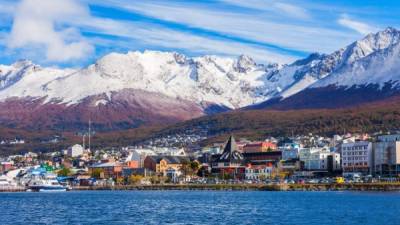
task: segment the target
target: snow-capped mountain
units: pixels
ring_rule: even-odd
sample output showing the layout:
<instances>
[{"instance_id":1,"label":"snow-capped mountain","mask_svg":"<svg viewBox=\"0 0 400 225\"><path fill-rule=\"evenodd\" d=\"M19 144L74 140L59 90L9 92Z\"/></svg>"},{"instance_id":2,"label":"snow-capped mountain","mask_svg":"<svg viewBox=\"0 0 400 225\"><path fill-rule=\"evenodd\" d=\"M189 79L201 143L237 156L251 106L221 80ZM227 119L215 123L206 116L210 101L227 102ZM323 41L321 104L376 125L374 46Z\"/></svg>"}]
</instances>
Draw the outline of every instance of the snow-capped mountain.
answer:
<instances>
[{"instance_id":1,"label":"snow-capped mountain","mask_svg":"<svg viewBox=\"0 0 400 225\"><path fill-rule=\"evenodd\" d=\"M342 106L351 106L355 104L379 99L397 94L400 77L400 31L390 27L378 33L368 35L364 38L349 45L329 55L325 55L316 53L303 60L299 60L290 65L285 66L274 75L279 81L287 80L292 83L271 99L252 108L265 108L279 106L279 108L318 108L322 107L327 108Z\"/></svg>"},{"instance_id":2,"label":"snow-capped mountain","mask_svg":"<svg viewBox=\"0 0 400 225\"><path fill-rule=\"evenodd\" d=\"M272 96L275 90L267 88L273 87L267 77L270 73L278 70L280 66L276 64L266 65L258 65L249 56L241 56L237 59L208 56L192 58L173 52L144 51L146 52L130 52L126 54L112 53L101 58L94 64L80 70L68 69L44 68L27 61L21 61L9 66L0 66L0 105L2 109L0 116L0 121L16 120L14 110L21 112L18 120L24 120L26 116L35 118L39 116L25 106L28 102L32 108L32 101L38 114L48 114L48 107L54 112L60 111L69 112L70 117L77 117L81 123L91 115L82 118L84 107L93 114L101 115L101 111L107 108L109 114L111 109L115 110L114 118L119 114L123 114L120 122L125 124L130 122L141 123L167 121L174 122L224 110L238 108L264 101ZM73 109L79 108L79 115L74 116ZM55 113L55 117L59 118L68 116ZM20 105L12 111L10 105ZM39 121L45 119L35 119Z\"/></svg>"},{"instance_id":3,"label":"snow-capped mountain","mask_svg":"<svg viewBox=\"0 0 400 225\"><path fill-rule=\"evenodd\" d=\"M2 66L0 76L0 99L4 100L13 97L43 97L48 102L56 101L70 105L77 104L89 96L105 94L109 97L98 103L105 104L112 93L127 89L140 90L164 95L172 98L185 100L200 104L214 104L230 108L238 108L262 101L269 97L270 92L264 91L265 81L263 77L271 71L277 69L279 65L258 65L250 58L246 56L240 56L237 60L212 56L207 56L195 58L190 58L180 54L168 52L144 51L146 52L130 52L126 54L113 53L105 56L89 67L77 71L42 68L26 61L18 62L11 66Z\"/></svg>"},{"instance_id":4,"label":"snow-capped mountain","mask_svg":"<svg viewBox=\"0 0 400 225\"><path fill-rule=\"evenodd\" d=\"M36 65L29 61L19 61L11 65L0 65L0 123L15 126L24 121L32 127L38 126L38 123L63 128L74 127L84 123L90 118L103 127L128 127L154 123L176 122L230 109L235 109L254 105L257 109L282 104L286 108L300 108L327 107L331 103L339 102L343 105L387 97L397 93L397 83L400 78L400 31L393 28L388 28L375 34L370 34L364 38L330 54L313 53L308 57L287 65L270 64L266 65L257 64L250 57L242 55L236 59L213 56L189 57L173 52L148 51L140 52L130 52L126 54L112 53L101 58L94 64L82 69L69 69L47 68Z\"/></svg>"}]
</instances>

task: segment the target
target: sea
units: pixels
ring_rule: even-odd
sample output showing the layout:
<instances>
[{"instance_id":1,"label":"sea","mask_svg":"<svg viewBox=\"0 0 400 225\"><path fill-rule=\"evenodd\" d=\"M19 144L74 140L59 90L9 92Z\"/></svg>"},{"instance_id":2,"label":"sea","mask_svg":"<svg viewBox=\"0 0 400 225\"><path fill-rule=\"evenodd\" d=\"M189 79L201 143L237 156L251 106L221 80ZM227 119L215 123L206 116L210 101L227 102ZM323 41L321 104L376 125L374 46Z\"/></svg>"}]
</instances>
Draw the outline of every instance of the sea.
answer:
<instances>
[{"instance_id":1,"label":"sea","mask_svg":"<svg viewBox=\"0 0 400 225\"><path fill-rule=\"evenodd\" d=\"M33 224L163 224L225 224L230 225L243 224L314 225L324 225L328 224L347 225L400 225L400 192L273 192L251 191L80 191L45 193L0 193L0 225Z\"/></svg>"}]
</instances>

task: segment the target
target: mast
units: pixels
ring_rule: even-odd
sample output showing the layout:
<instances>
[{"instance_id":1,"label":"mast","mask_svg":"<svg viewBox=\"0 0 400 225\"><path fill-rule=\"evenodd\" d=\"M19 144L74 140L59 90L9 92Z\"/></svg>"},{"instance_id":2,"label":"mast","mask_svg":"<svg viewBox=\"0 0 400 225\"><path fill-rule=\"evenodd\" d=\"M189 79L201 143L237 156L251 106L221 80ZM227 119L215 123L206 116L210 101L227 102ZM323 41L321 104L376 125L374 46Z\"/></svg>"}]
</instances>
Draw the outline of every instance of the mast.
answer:
<instances>
[{"instance_id":1,"label":"mast","mask_svg":"<svg viewBox=\"0 0 400 225\"><path fill-rule=\"evenodd\" d=\"M89 119L89 132L88 136L89 134L88 139L89 151L91 151L91 119Z\"/></svg>"}]
</instances>

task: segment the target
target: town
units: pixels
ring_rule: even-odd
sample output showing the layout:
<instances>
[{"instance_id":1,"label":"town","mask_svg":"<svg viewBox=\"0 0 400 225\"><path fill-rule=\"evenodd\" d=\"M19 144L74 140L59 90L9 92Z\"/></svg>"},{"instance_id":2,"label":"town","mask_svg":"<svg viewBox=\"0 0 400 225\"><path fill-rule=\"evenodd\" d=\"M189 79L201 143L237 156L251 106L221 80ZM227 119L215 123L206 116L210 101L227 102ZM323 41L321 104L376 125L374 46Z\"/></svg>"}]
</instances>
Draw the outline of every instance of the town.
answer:
<instances>
[{"instance_id":1,"label":"town","mask_svg":"<svg viewBox=\"0 0 400 225\"><path fill-rule=\"evenodd\" d=\"M11 155L0 159L0 190L47 191L78 189L86 187L108 187L129 185L142 186L158 184L299 184L331 184L389 182L398 182L400 177L400 134L357 134L335 135L329 138L311 134L299 136L274 138L270 137L260 141L249 140L231 135L224 143L214 143L196 151L183 147L173 147L157 146L157 142L140 146L130 146L112 150L92 149L83 143L74 145L65 150L39 154L31 152L19 155Z\"/></svg>"}]
</instances>

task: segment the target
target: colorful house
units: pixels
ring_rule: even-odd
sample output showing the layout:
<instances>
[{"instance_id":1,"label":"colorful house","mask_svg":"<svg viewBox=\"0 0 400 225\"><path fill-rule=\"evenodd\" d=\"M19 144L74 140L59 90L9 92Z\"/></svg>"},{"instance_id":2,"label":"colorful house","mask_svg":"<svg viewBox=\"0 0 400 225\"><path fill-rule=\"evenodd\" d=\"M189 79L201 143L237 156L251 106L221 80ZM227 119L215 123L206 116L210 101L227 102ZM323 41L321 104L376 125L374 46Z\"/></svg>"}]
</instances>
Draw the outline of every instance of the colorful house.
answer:
<instances>
[{"instance_id":1,"label":"colorful house","mask_svg":"<svg viewBox=\"0 0 400 225\"><path fill-rule=\"evenodd\" d=\"M145 160L144 161L144 168L150 169L158 174L165 176L167 175L167 170L171 171L172 169L176 171L180 171L182 168L182 164L185 162L190 162L190 161L187 157L175 156L147 156Z\"/></svg>"}]
</instances>

